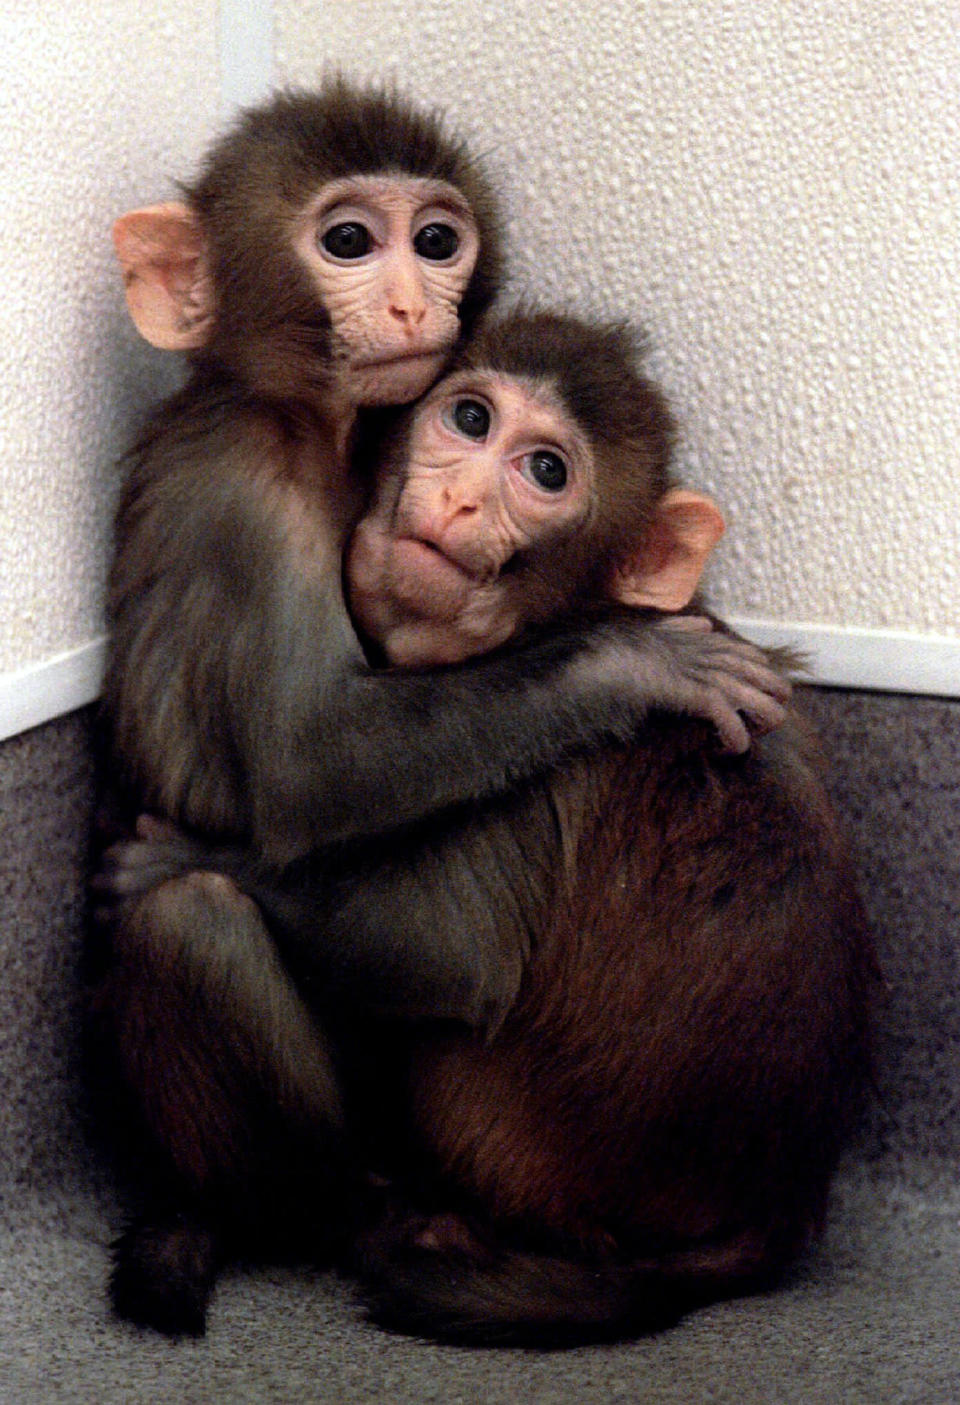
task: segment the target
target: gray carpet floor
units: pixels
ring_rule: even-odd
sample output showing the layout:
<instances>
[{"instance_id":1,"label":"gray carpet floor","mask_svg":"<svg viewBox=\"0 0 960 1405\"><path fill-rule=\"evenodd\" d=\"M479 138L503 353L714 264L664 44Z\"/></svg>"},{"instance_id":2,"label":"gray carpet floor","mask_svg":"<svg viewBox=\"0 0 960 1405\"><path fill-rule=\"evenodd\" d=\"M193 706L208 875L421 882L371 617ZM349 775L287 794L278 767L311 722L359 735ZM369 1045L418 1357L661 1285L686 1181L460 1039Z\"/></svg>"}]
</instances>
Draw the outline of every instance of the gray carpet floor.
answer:
<instances>
[{"instance_id":1,"label":"gray carpet floor","mask_svg":"<svg viewBox=\"0 0 960 1405\"><path fill-rule=\"evenodd\" d=\"M172 1343L111 1319L104 1296L108 1246L121 1221L113 1180L84 1135L77 1067L78 959L85 841L91 797L86 715L65 719L0 746L0 1402L322 1402L580 1402L845 1402L960 1402L960 705L932 701L810 689L808 702L837 760L834 788L854 835L890 991L882 1015L878 1088L838 1180L826 1234L775 1292L703 1309L666 1334L649 1340L552 1354L453 1349L390 1336L366 1323L348 1285L310 1268L235 1268L218 1287L205 1340Z\"/></svg>"}]
</instances>

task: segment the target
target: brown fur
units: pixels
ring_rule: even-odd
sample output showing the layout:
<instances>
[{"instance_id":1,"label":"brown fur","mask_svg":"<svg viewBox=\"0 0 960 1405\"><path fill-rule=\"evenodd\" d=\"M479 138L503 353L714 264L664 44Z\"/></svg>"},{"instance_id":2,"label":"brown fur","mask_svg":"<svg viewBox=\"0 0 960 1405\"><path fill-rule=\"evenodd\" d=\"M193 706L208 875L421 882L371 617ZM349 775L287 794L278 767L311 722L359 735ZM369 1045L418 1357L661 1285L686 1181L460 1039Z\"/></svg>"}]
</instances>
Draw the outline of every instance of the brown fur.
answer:
<instances>
[{"instance_id":1,"label":"brown fur","mask_svg":"<svg viewBox=\"0 0 960 1405\"><path fill-rule=\"evenodd\" d=\"M831 1171L870 1057L869 1013L877 975L873 950L813 743L797 722L758 743L746 758L715 758L697 724L667 719L632 747L568 767L548 784L558 837L531 956L517 1004L493 1043L454 1033L419 1043L413 1062L411 1098L425 1168L439 1182L432 1203L464 1204L484 1227L472 1253L448 1231L435 1243L418 1218L395 1217L364 1241L361 1268L378 1318L406 1330L472 1343L565 1344L655 1328L692 1305L769 1282L821 1224ZM542 801L531 794L530 811L511 817L519 827L541 815Z\"/></svg>"}]
</instances>

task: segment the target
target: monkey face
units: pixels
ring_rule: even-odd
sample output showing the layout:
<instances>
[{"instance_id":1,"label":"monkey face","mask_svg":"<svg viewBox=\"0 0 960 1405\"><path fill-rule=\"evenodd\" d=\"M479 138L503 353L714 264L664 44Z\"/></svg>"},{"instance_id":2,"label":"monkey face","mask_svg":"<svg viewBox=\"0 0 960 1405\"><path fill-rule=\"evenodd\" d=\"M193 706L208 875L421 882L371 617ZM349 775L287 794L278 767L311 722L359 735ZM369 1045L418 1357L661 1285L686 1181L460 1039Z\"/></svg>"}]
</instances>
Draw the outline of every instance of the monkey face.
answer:
<instances>
[{"instance_id":1,"label":"monkey face","mask_svg":"<svg viewBox=\"0 0 960 1405\"><path fill-rule=\"evenodd\" d=\"M372 511L357 527L348 557L347 582L357 621L396 664L450 663L503 644L525 623L551 614L574 592L577 582L566 577L556 549L583 530L593 515L595 464L590 443L546 382L489 371L463 370L443 380L413 413L404 455L385 470Z\"/></svg>"},{"instance_id":2,"label":"monkey face","mask_svg":"<svg viewBox=\"0 0 960 1405\"><path fill-rule=\"evenodd\" d=\"M459 305L478 259L479 239L476 222L461 192L442 181L393 173L373 176L360 175L326 183L298 220L294 244L314 283L330 319L332 368L341 396L354 405L402 404L416 398L434 381L459 333Z\"/></svg>"}]
</instances>

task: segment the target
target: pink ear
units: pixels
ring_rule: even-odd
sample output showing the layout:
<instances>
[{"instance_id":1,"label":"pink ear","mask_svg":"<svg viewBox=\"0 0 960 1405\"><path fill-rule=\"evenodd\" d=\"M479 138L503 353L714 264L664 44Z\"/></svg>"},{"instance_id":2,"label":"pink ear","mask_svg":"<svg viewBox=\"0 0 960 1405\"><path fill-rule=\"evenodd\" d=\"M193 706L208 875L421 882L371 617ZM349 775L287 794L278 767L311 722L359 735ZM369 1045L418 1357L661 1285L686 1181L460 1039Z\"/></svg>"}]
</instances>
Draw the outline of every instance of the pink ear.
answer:
<instances>
[{"instance_id":1,"label":"pink ear","mask_svg":"<svg viewBox=\"0 0 960 1405\"><path fill-rule=\"evenodd\" d=\"M656 506L653 520L638 551L617 566L609 583L609 593L620 603L669 611L678 611L688 604L697 587L710 552L725 530L725 523L719 510L709 498L687 490L673 489L667 492Z\"/></svg>"},{"instance_id":2,"label":"pink ear","mask_svg":"<svg viewBox=\"0 0 960 1405\"><path fill-rule=\"evenodd\" d=\"M170 202L130 212L117 220L113 227L114 245L123 270L128 308L140 334L150 343L162 349L187 350L205 345L212 331L215 308L211 280L208 272L202 231L194 213L184 203Z\"/></svg>"}]
</instances>

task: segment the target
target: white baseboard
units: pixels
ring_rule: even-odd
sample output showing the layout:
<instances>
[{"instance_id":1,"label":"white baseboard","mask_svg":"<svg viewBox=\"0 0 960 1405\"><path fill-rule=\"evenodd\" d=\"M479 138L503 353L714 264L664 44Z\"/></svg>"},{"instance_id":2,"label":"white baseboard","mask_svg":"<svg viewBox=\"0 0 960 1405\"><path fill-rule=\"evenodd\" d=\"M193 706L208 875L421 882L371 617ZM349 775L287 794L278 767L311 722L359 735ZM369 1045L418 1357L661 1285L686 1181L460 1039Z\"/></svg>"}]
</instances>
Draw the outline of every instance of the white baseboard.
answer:
<instances>
[{"instance_id":1,"label":"white baseboard","mask_svg":"<svg viewBox=\"0 0 960 1405\"><path fill-rule=\"evenodd\" d=\"M730 616L729 623L748 638L764 646L793 646L806 657L810 669L809 681L830 686L955 698L960 697L960 637L924 635L900 631L784 622L745 616Z\"/></svg>"},{"instance_id":2,"label":"white baseboard","mask_svg":"<svg viewBox=\"0 0 960 1405\"><path fill-rule=\"evenodd\" d=\"M99 696L106 655L106 636L101 636L83 645L17 671L0 674L0 741L93 702Z\"/></svg>"},{"instance_id":3,"label":"white baseboard","mask_svg":"<svg viewBox=\"0 0 960 1405\"><path fill-rule=\"evenodd\" d=\"M732 616L729 623L756 643L768 646L787 645L797 648L810 662L810 681L823 685L954 698L960 698L960 638L919 635L896 631L847 628L775 621L745 616ZM99 695L106 653L106 639L103 635L85 645L14 672L0 675L0 741L95 701Z\"/></svg>"}]
</instances>

